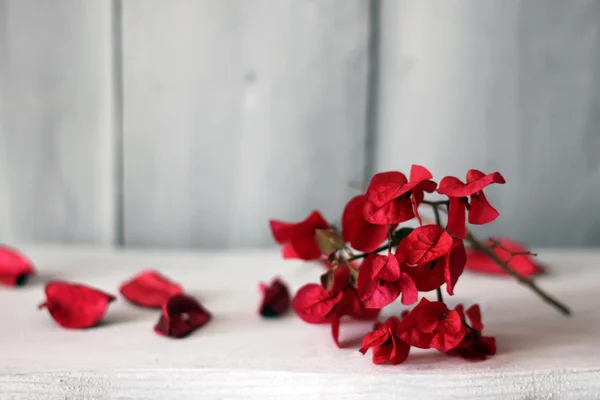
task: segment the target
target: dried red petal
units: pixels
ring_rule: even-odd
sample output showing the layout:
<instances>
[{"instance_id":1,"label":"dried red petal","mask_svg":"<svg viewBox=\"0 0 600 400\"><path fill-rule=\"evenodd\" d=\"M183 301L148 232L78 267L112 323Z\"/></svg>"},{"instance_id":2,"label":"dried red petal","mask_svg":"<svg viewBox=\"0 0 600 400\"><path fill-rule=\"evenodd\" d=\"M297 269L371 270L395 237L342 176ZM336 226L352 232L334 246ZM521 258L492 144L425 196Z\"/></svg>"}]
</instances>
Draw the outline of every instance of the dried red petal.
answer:
<instances>
[{"instance_id":1,"label":"dried red petal","mask_svg":"<svg viewBox=\"0 0 600 400\"><path fill-rule=\"evenodd\" d=\"M292 301L292 307L299 317L306 322L314 324L324 323L328 321L328 316L336 305L342 300L343 294L341 291L333 294L324 289L321 285L315 284L306 284L296 293Z\"/></svg>"},{"instance_id":2,"label":"dried red petal","mask_svg":"<svg viewBox=\"0 0 600 400\"><path fill-rule=\"evenodd\" d=\"M366 201L363 210L363 215L366 221L372 224L381 225L392 225L404 222L414 218L413 206L409 196L403 196L382 205L377 205L370 201Z\"/></svg>"},{"instance_id":3,"label":"dried red petal","mask_svg":"<svg viewBox=\"0 0 600 400\"><path fill-rule=\"evenodd\" d=\"M439 350L445 352L457 346L463 339L466 333L466 329L463 325L460 316L458 312L454 310L448 310L446 304L439 302L431 302L423 298L419 304L400 322L396 331L396 336L410 345L421 348L434 348Z\"/></svg>"},{"instance_id":4,"label":"dried red petal","mask_svg":"<svg viewBox=\"0 0 600 400\"><path fill-rule=\"evenodd\" d=\"M364 337L359 351L364 355L370 347L373 349L373 364L379 364L389 362L393 365L399 364L406 360L410 350L410 346L405 342L395 335L400 321L397 317L390 317L384 324L376 324L373 332L367 333Z\"/></svg>"},{"instance_id":5,"label":"dried red petal","mask_svg":"<svg viewBox=\"0 0 600 400\"><path fill-rule=\"evenodd\" d=\"M416 229L403 240L397 250L396 257L403 271L407 273L415 284L418 291L431 291L446 283L446 291L453 296L453 288L464 269L466 256L462 240L454 238L437 225L426 225ZM406 261L407 256L410 261Z\"/></svg>"},{"instance_id":6,"label":"dried red petal","mask_svg":"<svg viewBox=\"0 0 600 400\"><path fill-rule=\"evenodd\" d=\"M426 225L414 229L400 244L398 251L403 252L403 258L406 264L412 267L417 266L422 266L449 253L452 248L453 242L452 238L444 229L437 225Z\"/></svg>"},{"instance_id":7,"label":"dried red petal","mask_svg":"<svg viewBox=\"0 0 600 400\"><path fill-rule=\"evenodd\" d=\"M155 332L161 335L176 338L182 338L190 334L210 321L211 315L198 301L189 295L181 294L176 294L169 299L162 307L162 315L154 328Z\"/></svg>"},{"instance_id":8,"label":"dried red petal","mask_svg":"<svg viewBox=\"0 0 600 400\"><path fill-rule=\"evenodd\" d=\"M98 324L106 313L109 303L117 299L111 295L94 288L80 284L71 283L62 281L54 281L48 283L45 288L45 292L47 298L45 302L39 305L39 308L47 308L51 316L60 326L70 329L82 329L89 328Z\"/></svg>"},{"instance_id":9,"label":"dried red petal","mask_svg":"<svg viewBox=\"0 0 600 400\"><path fill-rule=\"evenodd\" d=\"M264 317L278 317L287 311L290 307L291 297L287 285L278 278L276 278L268 285L261 284L260 288L263 294L263 298L259 310L260 315Z\"/></svg>"},{"instance_id":10,"label":"dried red petal","mask_svg":"<svg viewBox=\"0 0 600 400\"><path fill-rule=\"evenodd\" d=\"M274 220L269 221L272 233L277 243L285 245L282 252L284 258L298 258L306 260L311 260L318 259L321 255L321 251L318 246L315 239L315 229L326 229L330 226L318 211L313 211L306 219L298 223L291 223Z\"/></svg>"},{"instance_id":11,"label":"dried red petal","mask_svg":"<svg viewBox=\"0 0 600 400\"><path fill-rule=\"evenodd\" d=\"M20 251L8 247L0 246L0 284L11 286L20 286L26 283L27 278L35 273L32 263Z\"/></svg>"},{"instance_id":12,"label":"dried red petal","mask_svg":"<svg viewBox=\"0 0 600 400\"><path fill-rule=\"evenodd\" d=\"M459 345L447 352L450 355L459 356L467 359L476 360L483 360L496 353L496 347L495 338L481 335L483 328L480 309L478 305L472 305L466 312L466 316L468 317L470 326L476 331L468 330L465 336ZM463 305L461 303L455 307L455 310L462 320L465 321L465 313Z\"/></svg>"},{"instance_id":13,"label":"dried red petal","mask_svg":"<svg viewBox=\"0 0 600 400\"><path fill-rule=\"evenodd\" d=\"M377 225L369 223L364 217L363 213L363 209L367 199L365 195L360 195L354 197L349 201L344 209L342 217L342 231L344 240L348 242L354 249L365 252L372 252L377 248L386 240L388 233L388 227L385 225Z\"/></svg>"},{"instance_id":14,"label":"dried red petal","mask_svg":"<svg viewBox=\"0 0 600 400\"><path fill-rule=\"evenodd\" d=\"M543 267L535 263L530 255L517 255L511 258L511 253L523 253L527 251L522 245L509 239L503 238L493 241L489 240L484 243L487 246L494 244L500 245L491 249L502 261L508 262L510 267L522 276L532 276L543 272ZM508 274L484 253L469 248L466 253L467 258L465 267L469 270L485 273L509 276Z\"/></svg>"},{"instance_id":15,"label":"dried red petal","mask_svg":"<svg viewBox=\"0 0 600 400\"><path fill-rule=\"evenodd\" d=\"M120 292L127 300L136 305L144 307L155 308L161 308L168 299L175 295L183 292L183 288L178 284L170 280L155 270L145 270L135 276L130 280L121 285Z\"/></svg>"},{"instance_id":16,"label":"dried red petal","mask_svg":"<svg viewBox=\"0 0 600 400\"><path fill-rule=\"evenodd\" d=\"M407 273L401 271L397 259L391 254L387 256L375 254L370 254L364 261L359 271L357 285L357 289L361 300L365 307L376 309L380 309L393 302L402 292L402 300L403 304L408 305L414 303L418 297L418 293L415 284Z\"/></svg>"}]
</instances>

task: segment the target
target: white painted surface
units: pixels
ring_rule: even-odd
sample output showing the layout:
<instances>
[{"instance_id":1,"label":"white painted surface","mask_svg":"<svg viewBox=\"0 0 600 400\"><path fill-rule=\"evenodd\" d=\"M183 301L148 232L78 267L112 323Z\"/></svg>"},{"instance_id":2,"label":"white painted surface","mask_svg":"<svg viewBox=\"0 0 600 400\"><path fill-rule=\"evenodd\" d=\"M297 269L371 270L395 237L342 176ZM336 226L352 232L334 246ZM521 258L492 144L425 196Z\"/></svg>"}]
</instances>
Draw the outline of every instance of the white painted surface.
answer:
<instances>
[{"instance_id":1,"label":"white painted surface","mask_svg":"<svg viewBox=\"0 0 600 400\"><path fill-rule=\"evenodd\" d=\"M363 180L369 23L368 2L356 0L312 1L280 0L219 1L195 1L131 0L123 3L125 187L125 244L130 245L213 247L232 247L271 244L267 222L269 218L302 219L314 208L320 208L332 219L339 218L344 204L354 192L349 183Z\"/></svg>"},{"instance_id":2,"label":"white painted surface","mask_svg":"<svg viewBox=\"0 0 600 400\"><path fill-rule=\"evenodd\" d=\"M405 364L398 366L375 366L355 348L338 350L332 342L328 327L305 324L291 314L279 320L262 320L256 313L259 300L257 283L279 274L295 289L305 282L317 281L321 268L313 265L282 261L276 252L185 253L167 252L117 252L109 250L74 248L24 248L40 269L41 276L26 288L0 290L0 319L3 323L0 335L0 389L3 399L213 399L347 398L358 399L540 399L596 399L600 396L600 312L595 302L599 274L600 252L540 251L540 260L548 265L550 274L540 279L540 285L572 306L574 316L567 320L512 280L465 274L459 282L454 302L480 302L483 306L485 333L498 337L498 355L484 362L471 362L428 351L413 351ZM153 266L182 284L215 314L214 320L185 340L172 340L157 336L152 328L158 317L157 311L139 309L120 299L110 307L105 325L85 331L67 331L55 325L46 311L36 311L36 306L43 298L43 280L59 278L83 282L116 294L118 285L141 269ZM369 329L370 323L342 323L342 340L358 338ZM398 307L386 313L400 312Z\"/></svg>"},{"instance_id":3,"label":"white painted surface","mask_svg":"<svg viewBox=\"0 0 600 400\"><path fill-rule=\"evenodd\" d=\"M600 50L600 1L565 2L560 0L496 1L491 0L409 1L382 0L378 121L379 131L376 161L376 170L399 169L407 171L413 162L430 167L435 176L454 175L463 178L469 168L503 172L507 182L505 187L489 189L489 197L501 214L501 219L479 231L497 235L508 235L532 245L559 246L599 245L600 214L596 212L600 190L599 74Z\"/></svg>"},{"instance_id":4,"label":"white painted surface","mask_svg":"<svg viewBox=\"0 0 600 400\"><path fill-rule=\"evenodd\" d=\"M114 197L115 190L113 148L114 118L113 105L112 12L110 0L84 2L77 0L1 0L0 5L0 218L0 242L70 242L112 244L114 233Z\"/></svg>"}]
</instances>

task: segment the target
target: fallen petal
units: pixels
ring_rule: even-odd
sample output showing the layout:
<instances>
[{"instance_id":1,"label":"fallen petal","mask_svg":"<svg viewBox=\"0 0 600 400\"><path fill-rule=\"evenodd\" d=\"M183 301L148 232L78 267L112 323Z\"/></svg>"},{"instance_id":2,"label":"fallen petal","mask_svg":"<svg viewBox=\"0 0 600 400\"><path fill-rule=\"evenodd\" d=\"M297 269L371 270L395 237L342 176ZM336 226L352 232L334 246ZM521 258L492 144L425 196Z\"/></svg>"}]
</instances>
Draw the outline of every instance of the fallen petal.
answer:
<instances>
[{"instance_id":1,"label":"fallen petal","mask_svg":"<svg viewBox=\"0 0 600 400\"><path fill-rule=\"evenodd\" d=\"M104 316L110 302L115 301L115 297L99 290L85 285L72 283L61 281L53 281L46 285L45 291L47 299L38 308L47 308L51 316L60 326L70 329L82 329L89 328L98 324Z\"/></svg>"},{"instance_id":2,"label":"fallen petal","mask_svg":"<svg viewBox=\"0 0 600 400\"><path fill-rule=\"evenodd\" d=\"M0 246L0 284L11 286L20 286L25 284L28 277L34 274L34 269L32 263L21 253L17 250L8 247Z\"/></svg>"},{"instance_id":3,"label":"fallen petal","mask_svg":"<svg viewBox=\"0 0 600 400\"><path fill-rule=\"evenodd\" d=\"M211 319L211 315L197 300L190 296L183 294L177 294L169 299L163 306L161 316L154 328L155 332L161 335L176 338L183 338L204 325Z\"/></svg>"},{"instance_id":4,"label":"fallen petal","mask_svg":"<svg viewBox=\"0 0 600 400\"><path fill-rule=\"evenodd\" d=\"M161 275L160 273L154 270L147 270L142 272L123 284L120 288L120 293L130 302L139 306L153 308L160 308L170 298L175 295L183 292L182 287L178 284Z\"/></svg>"}]
</instances>

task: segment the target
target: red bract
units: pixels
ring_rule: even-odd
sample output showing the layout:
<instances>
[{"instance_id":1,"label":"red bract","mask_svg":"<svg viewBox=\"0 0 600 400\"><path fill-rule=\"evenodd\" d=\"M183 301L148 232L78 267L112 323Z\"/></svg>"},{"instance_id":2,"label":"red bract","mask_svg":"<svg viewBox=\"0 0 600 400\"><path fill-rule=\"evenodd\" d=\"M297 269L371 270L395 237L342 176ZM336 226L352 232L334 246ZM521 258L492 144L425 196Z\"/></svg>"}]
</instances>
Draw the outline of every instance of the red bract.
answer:
<instances>
[{"instance_id":1,"label":"red bract","mask_svg":"<svg viewBox=\"0 0 600 400\"><path fill-rule=\"evenodd\" d=\"M349 285L350 269L343 265L337 267L334 272L334 277L329 291L320 285L314 284L308 284L302 287L296 294L292 302L292 307L302 320L306 322L315 324L326 323L330 323L332 328L332 336L336 344L340 346L339 339L338 341L340 319L344 316L348 316L352 318L366 320L376 318L379 313L379 309L367 309L362 303L359 298L355 288Z\"/></svg>"},{"instance_id":2,"label":"red bract","mask_svg":"<svg viewBox=\"0 0 600 400\"><path fill-rule=\"evenodd\" d=\"M25 284L28 277L34 274L34 269L32 264L23 254L16 250L8 247L0 246L0 284L11 286L19 286Z\"/></svg>"},{"instance_id":3,"label":"red bract","mask_svg":"<svg viewBox=\"0 0 600 400\"><path fill-rule=\"evenodd\" d=\"M365 195L360 195L351 199L347 204L343 212L342 219L342 227L343 239L348 242L354 249L365 252L369 252L373 251L383 243L387 237L388 233L388 226L372 224L366 220L363 214L363 209L367 199Z\"/></svg>"},{"instance_id":4,"label":"red bract","mask_svg":"<svg viewBox=\"0 0 600 400\"><path fill-rule=\"evenodd\" d=\"M469 213L468 219L469 223L479 225L491 222L499 216L497 210L492 207L483 193L483 189L493 183L504 184L505 180L499 172L496 172L486 175L480 171L472 169L468 171L466 176L467 182L466 184L455 177L450 176L443 178L437 190L438 193L446 195L450 198L448 221L448 231L462 238L466 237L465 214L468 209Z\"/></svg>"},{"instance_id":5,"label":"red bract","mask_svg":"<svg viewBox=\"0 0 600 400\"><path fill-rule=\"evenodd\" d=\"M161 335L176 338L183 338L204 325L211 319L211 314L201 306L199 302L192 297L184 294L177 294L170 298L162 307L162 314L158 322L154 328L155 332Z\"/></svg>"},{"instance_id":6,"label":"red bract","mask_svg":"<svg viewBox=\"0 0 600 400\"><path fill-rule=\"evenodd\" d=\"M481 321L481 313L478 305L472 305L466 312L470 325L474 331L468 329L465 336L459 345L447 352L448 354L462 357L467 359L478 360L482 360L496 353L496 345L494 337L482 336L483 325ZM455 309L460 316L462 320L465 320L465 314L463 305L458 305Z\"/></svg>"},{"instance_id":7,"label":"red bract","mask_svg":"<svg viewBox=\"0 0 600 400\"><path fill-rule=\"evenodd\" d=\"M492 247L492 251L503 261L507 263L510 267L522 276L532 276L543 272L543 267L535 263L530 255L524 254L527 253L526 249L519 244L508 239L500 239L496 240L489 240L483 243L485 246ZM470 270L485 273L503 275L508 275L501 267L484 253L471 248L466 251L467 257L466 268ZM516 255L513 254L520 253Z\"/></svg>"},{"instance_id":8,"label":"red bract","mask_svg":"<svg viewBox=\"0 0 600 400\"><path fill-rule=\"evenodd\" d=\"M405 175L399 172L385 172L374 175L370 183L366 193L367 201L364 206L363 211L365 219L372 224L383 225L397 224L411 219L415 216L413 208L416 209L423 199L423 191L432 192L437 188L435 182L431 181L431 173L424 167L414 165L411 169L411 179L409 182Z\"/></svg>"},{"instance_id":9,"label":"red bract","mask_svg":"<svg viewBox=\"0 0 600 400\"><path fill-rule=\"evenodd\" d=\"M466 256L462 240L453 237L437 225L426 225L417 228L401 241L397 249L396 256L402 269L411 277L419 291L428 291L436 289L445 282L448 294L453 295L453 289L464 268Z\"/></svg>"},{"instance_id":10,"label":"red bract","mask_svg":"<svg viewBox=\"0 0 600 400\"><path fill-rule=\"evenodd\" d=\"M361 300L365 307L376 309L380 309L391 303L402 293L402 304L409 305L417 301L418 293L415 284L409 275L401 270L397 259L390 253L387 257L382 255L372 254L367 256L360 268L357 283L357 289Z\"/></svg>"},{"instance_id":11,"label":"red bract","mask_svg":"<svg viewBox=\"0 0 600 400\"><path fill-rule=\"evenodd\" d=\"M395 335L401 320L396 317L390 317L384 324L375 324L375 330L365 335L362 341L360 352L364 355L370 347L373 349L373 364L380 364L388 362L394 365L404 362L408 356L411 346Z\"/></svg>"},{"instance_id":12,"label":"red bract","mask_svg":"<svg viewBox=\"0 0 600 400\"><path fill-rule=\"evenodd\" d=\"M277 243L284 245L282 252L285 259L298 258L305 260L312 260L317 259L321 256L321 252L315 240L315 229L328 229L329 225L318 211L313 211L306 219L298 223L291 223L274 220L269 221L272 233Z\"/></svg>"},{"instance_id":13,"label":"red bract","mask_svg":"<svg viewBox=\"0 0 600 400\"><path fill-rule=\"evenodd\" d=\"M51 316L60 326L70 329L82 329L92 327L99 323L105 314L110 302L114 301L115 297L96 289L83 285L60 281L54 281L47 284L45 288L45 292L47 298L45 302L39 305L39 308L47 308Z\"/></svg>"},{"instance_id":14,"label":"red bract","mask_svg":"<svg viewBox=\"0 0 600 400\"><path fill-rule=\"evenodd\" d=\"M410 345L424 349L433 348L443 352L447 352L457 346L464 338L466 331L458 312L454 310L448 310L447 306L441 302L431 302L424 298L420 302L399 324L396 331L396 335Z\"/></svg>"},{"instance_id":15,"label":"red bract","mask_svg":"<svg viewBox=\"0 0 600 400\"><path fill-rule=\"evenodd\" d=\"M139 306L153 308L160 308L170 297L183 292L182 287L178 284L161 275L159 272L152 270L147 270L142 272L123 284L120 288L120 293L129 301Z\"/></svg>"},{"instance_id":16,"label":"red bract","mask_svg":"<svg viewBox=\"0 0 600 400\"><path fill-rule=\"evenodd\" d=\"M264 317L278 317L287 311L290 305L290 293L286 284L282 282L279 278L275 278L269 285L260 284L259 288L263 295L263 298L259 310L260 315Z\"/></svg>"}]
</instances>

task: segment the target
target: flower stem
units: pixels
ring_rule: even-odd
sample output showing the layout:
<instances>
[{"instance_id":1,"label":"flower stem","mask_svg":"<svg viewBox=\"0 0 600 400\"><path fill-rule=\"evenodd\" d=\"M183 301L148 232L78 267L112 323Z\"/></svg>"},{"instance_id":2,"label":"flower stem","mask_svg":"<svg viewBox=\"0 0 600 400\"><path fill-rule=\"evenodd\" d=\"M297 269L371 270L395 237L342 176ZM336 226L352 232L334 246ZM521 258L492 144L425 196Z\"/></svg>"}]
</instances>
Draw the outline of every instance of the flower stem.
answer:
<instances>
[{"instance_id":1,"label":"flower stem","mask_svg":"<svg viewBox=\"0 0 600 400\"><path fill-rule=\"evenodd\" d=\"M383 245L371 252L367 252L355 255L352 256L347 259L348 262L358 259L364 258L370 255L371 254L376 254L382 251L389 249L391 246L391 242Z\"/></svg>"},{"instance_id":2,"label":"flower stem","mask_svg":"<svg viewBox=\"0 0 600 400\"><path fill-rule=\"evenodd\" d=\"M505 262L501 259L498 256L491 248L485 245L477 238L471 232L467 231L466 241L470 243L473 248L485 254L498 265L507 273L516 279L520 283L528 287L543 299L542 300L550 304L560 311L563 315L571 315L570 309L559 301L548 294L538 287L534 281L526 277L522 276L513 269Z\"/></svg>"},{"instance_id":3,"label":"flower stem","mask_svg":"<svg viewBox=\"0 0 600 400\"><path fill-rule=\"evenodd\" d=\"M436 289L437 299L438 302L444 303L443 297L441 289L441 287L437 287Z\"/></svg>"},{"instance_id":4,"label":"flower stem","mask_svg":"<svg viewBox=\"0 0 600 400\"><path fill-rule=\"evenodd\" d=\"M535 293L542 298L542 300L551 305L564 315L568 316L572 314L569 308L558 300L554 298L538 287L536 283L532 280L519 274L497 255L492 249L492 247L487 246L471 232L467 230L467 236L465 240L470 243L473 248L485 254L506 272L513 277L520 283L530 288ZM428 201L424 200L422 203L430 206L433 208L436 219L436 222L439 226L439 212L438 208L440 205L444 205L448 206L449 201Z\"/></svg>"}]
</instances>

